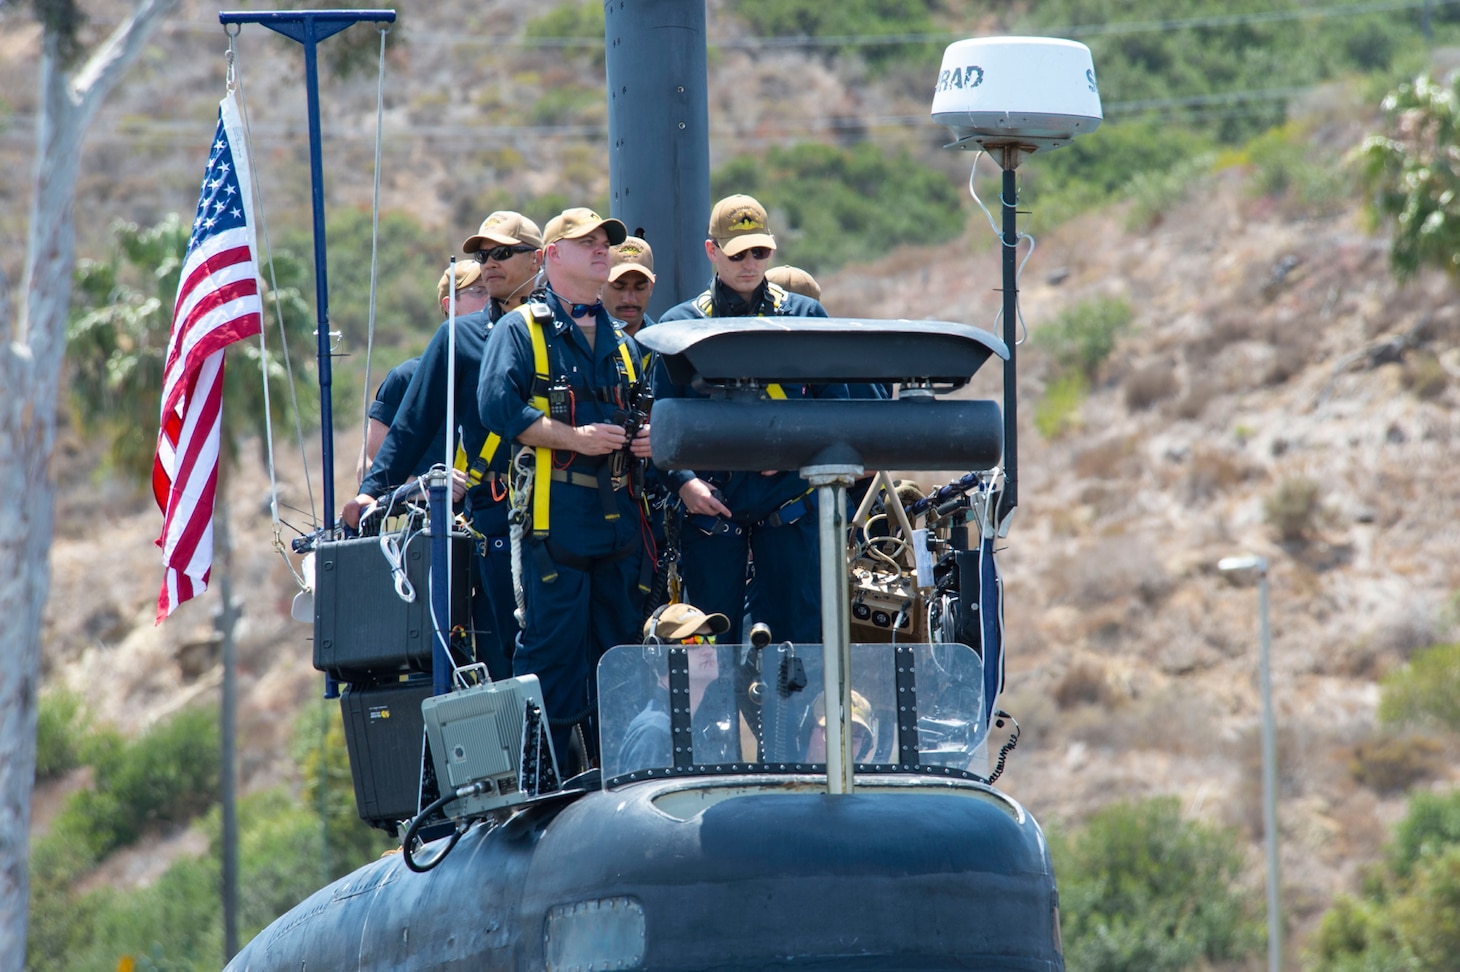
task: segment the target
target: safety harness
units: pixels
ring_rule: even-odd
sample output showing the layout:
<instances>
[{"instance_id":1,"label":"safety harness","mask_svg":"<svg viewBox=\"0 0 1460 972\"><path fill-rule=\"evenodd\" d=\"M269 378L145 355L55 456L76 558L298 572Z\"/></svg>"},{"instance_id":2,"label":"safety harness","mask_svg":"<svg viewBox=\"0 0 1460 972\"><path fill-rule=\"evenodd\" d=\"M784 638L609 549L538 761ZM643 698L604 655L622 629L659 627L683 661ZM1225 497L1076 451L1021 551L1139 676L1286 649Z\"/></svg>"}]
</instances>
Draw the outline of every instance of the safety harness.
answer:
<instances>
[{"instance_id":1,"label":"safety harness","mask_svg":"<svg viewBox=\"0 0 1460 972\"><path fill-rule=\"evenodd\" d=\"M587 570L596 562L619 560L631 554L638 546L637 541L604 557L590 558L577 555L550 541L550 486L553 481L597 489L602 501L604 520L619 519L618 506L613 494L618 487L611 479L609 462L601 463L595 475L553 468L553 448L533 447L531 488L513 488L512 537L515 548L519 546L523 532L521 528L530 501L534 564L544 582L557 580L557 563L578 570ZM554 319L550 306L539 300L532 300L518 308L526 321L533 352L534 373L529 402L546 416L552 413L549 392L551 385L547 338L547 331ZM630 384L638 380L638 372L622 331L615 323L613 327L623 375ZM473 468L487 469L501 443L498 433L490 433ZM514 581L520 593L520 548L514 549ZM648 565L640 580L640 588L646 592L650 588L652 565ZM520 461L513 468L520 476L524 471Z\"/></svg>"}]
</instances>

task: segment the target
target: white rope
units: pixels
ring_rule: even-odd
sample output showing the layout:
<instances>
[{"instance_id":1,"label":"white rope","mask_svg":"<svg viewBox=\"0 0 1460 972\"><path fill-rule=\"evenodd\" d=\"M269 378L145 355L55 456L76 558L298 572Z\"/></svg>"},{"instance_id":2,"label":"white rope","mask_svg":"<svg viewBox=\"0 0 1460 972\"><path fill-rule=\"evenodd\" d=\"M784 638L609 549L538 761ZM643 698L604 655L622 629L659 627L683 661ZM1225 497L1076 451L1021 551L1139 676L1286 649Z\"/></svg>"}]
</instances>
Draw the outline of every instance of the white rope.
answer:
<instances>
[{"instance_id":1,"label":"white rope","mask_svg":"<svg viewBox=\"0 0 1460 972\"><path fill-rule=\"evenodd\" d=\"M380 203L381 167L383 131L383 95L387 26L381 25L377 28L380 34L380 52L378 60L377 111L374 165L374 183L372 209L372 230L371 263L367 329L367 342L363 391L362 418L362 460L366 443L369 439L369 409L372 398L371 371L376 315L378 251L378 238ZM363 472L368 474L369 470L362 461Z\"/></svg>"},{"instance_id":2,"label":"white rope","mask_svg":"<svg viewBox=\"0 0 1460 972\"><path fill-rule=\"evenodd\" d=\"M255 164L248 110L242 83L236 70L237 52L233 42L240 29L234 24L232 30L225 26L228 41L228 60L227 83L230 92L236 89L249 163L254 207L268 264L271 302L279 331L281 349L306 482L309 488L311 521L317 523L307 455L304 449L303 433L300 412L280 300L277 278L267 226L259 172ZM259 337L261 374L263 386L266 452L270 486L270 508L275 549L279 553L302 590L313 590L313 578L305 579L288 556L282 538L282 525L278 510L279 506L268 370L269 361L264 327L260 327Z\"/></svg>"},{"instance_id":3,"label":"white rope","mask_svg":"<svg viewBox=\"0 0 1460 972\"><path fill-rule=\"evenodd\" d=\"M379 545L382 555L389 565L396 593L403 602L414 603L416 595L414 588L408 578L404 561L404 550L415 534L407 528L398 533L382 531L379 536Z\"/></svg>"},{"instance_id":4,"label":"white rope","mask_svg":"<svg viewBox=\"0 0 1460 972\"><path fill-rule=\"evenodd\" d=\"M509 529L512 579L515 603L514 616L520 629L525 629L526 625L524 586L522 580L522 549L525 521L535 478L535 454L531 448L522 448L514 458L510 473L510 502Z\"/></svg>"}]
</instances>

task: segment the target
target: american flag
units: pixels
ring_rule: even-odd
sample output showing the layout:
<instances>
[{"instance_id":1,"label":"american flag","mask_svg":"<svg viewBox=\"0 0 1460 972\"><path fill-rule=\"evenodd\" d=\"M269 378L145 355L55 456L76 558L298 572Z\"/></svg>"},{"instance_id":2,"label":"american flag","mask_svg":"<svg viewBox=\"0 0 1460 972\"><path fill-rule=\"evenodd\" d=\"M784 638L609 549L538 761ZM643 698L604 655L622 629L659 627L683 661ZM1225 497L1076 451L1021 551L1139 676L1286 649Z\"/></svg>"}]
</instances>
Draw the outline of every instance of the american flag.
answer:
<instances>
[{"instance_id":1,"label":"american flag","mask_svg":"<svg viewBox=\"0 0 1460 972\"><path fill-rule=\"evenodd\" d=\"M225 348L232 342L258 334L263 320L251 219L251 186L239 113L232 92L222 102L177 295L164 377L160 429L152 476L153 492L165 518L157 545L162 548L165 571L156 618L159 624L182 603L206 589L212 563L212 522L217 481Z\"/></svg>"}]
</instances>

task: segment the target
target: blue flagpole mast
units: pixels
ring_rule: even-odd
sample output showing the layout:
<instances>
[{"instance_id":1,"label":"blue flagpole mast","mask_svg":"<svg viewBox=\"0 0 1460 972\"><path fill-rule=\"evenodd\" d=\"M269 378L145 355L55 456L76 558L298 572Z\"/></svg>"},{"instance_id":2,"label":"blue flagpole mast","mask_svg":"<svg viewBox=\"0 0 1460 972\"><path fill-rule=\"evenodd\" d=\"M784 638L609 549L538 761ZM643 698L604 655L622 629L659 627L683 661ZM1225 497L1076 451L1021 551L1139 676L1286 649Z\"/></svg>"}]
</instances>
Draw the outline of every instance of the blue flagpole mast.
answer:
<instances>
[{"instance_id":1,"label":"blue flagpole mast","mask_svg":"<svg viewBox=\"0 0 1460 972\"><path fill-rule=\"evenodd\" d=\"M322 146L319 112L317 58L317 43L359 22L392 23L397 19L395 10L375 9L352 10L220 12L219 19L223 25L253 23L265 26L301 44L305 57L308 133L310 149L314 252L317 316L317 352L321 406L322 463L323 469L322 500L323 524L327 536L333 534L335 523L333 468L332 381L323 185Z\"/></svg>"}]
</instances>

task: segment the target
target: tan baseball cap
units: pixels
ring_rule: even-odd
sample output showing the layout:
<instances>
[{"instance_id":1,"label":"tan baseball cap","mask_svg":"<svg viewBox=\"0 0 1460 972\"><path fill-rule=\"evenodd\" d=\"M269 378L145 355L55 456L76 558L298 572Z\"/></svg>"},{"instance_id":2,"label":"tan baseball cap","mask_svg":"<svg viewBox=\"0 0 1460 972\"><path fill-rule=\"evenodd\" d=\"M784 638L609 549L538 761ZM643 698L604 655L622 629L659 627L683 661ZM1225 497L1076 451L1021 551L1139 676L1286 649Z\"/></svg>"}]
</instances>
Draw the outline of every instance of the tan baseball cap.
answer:
<instances>
[{"instance_id":1,"label":"tan baseball cap","mask_svg":"<svg viewBox=\"0 0 1460 972\"><path fill-rule=\"evenodd\" d=\"M707 614L690 604L674 603L661 609L644 622L643 631L644 638L656 637L665 641L679 640L697 634L721 634L729 629L729 619L721 613Z\"/></svg>"},{"instance_id":2,"label":"tan baseball cap","mask_svg":"<svg viewBox=\"0 0 1460 972\"><path fill-rule=\"evenodd\" d=\"M600 227L605 229L610 247L624 243L628 235L626 226L620 221L614 218L605 219L587 207L569 208L549 221L543 236L543 246L564 239L575 239L588 235Z\"/></svg>"},{"instance_id":3,"label":"tan baseball cap","mask_svg":"<svg viewBox=\"0 0 1460 972\"><path fill-rule=\"evenodd\" d=\"M736 194L725 198L716 203L711 214L708 233L726 255L734 255L751 247L760 246L776 249L774 237L768 232L768 216L763 206L750 195Z\"/></svg>"},{"instance_id":4,"label":"tan baseball cap","mask_svg":"<svg viewBox=\"0 0 1460 972\"><path fill-rule=\"evenodd\" d=\"M497 211L492 213L482 222L476 235L470 237L463 242L462 251L469 255L485 248L500 245L530 245L538 249L544 245L542 232L535 223L518 212L510 211Z\"/></svg>"},{"instance_id":5,"label":"tan baseball cap","mask_svg":"<svg viewBox=\"0 0 1460 972\"><path fill-rule=\"evenodd\" d=\"M478 281L481 276L481 265L474 261L457 260L455 264L456 290L460 292ZM450 292L451 268L449 267L443 273L438 284L438 299L446 300Z\"/></svg>"},{"instance_id":6,"label":"tan baseball cap","mask_svg":"<svg viewBox=\"0 0 1460 972\"><path fill-rule=\"evenodd\" d=\"M785 265L770 268L765 272L766 279L790 292L802 295L819 301L821 296L821 288L815 279L806 271L794 266Z\"/></svg>"},{"instance_id":7,"label":"tan baseball cap","mask_svg":"<svg viewBox=\"0 0 1460 972\"><path fill-rule=\"evenodd\" d=\"M610 254L610 268L607 280L612 281L630 272L639 272L646 276L651 282L657 279L653 270L653 255L649 244L639 237L629 236L622 243L612 247Z\"/></svg>"}]
</instances>

